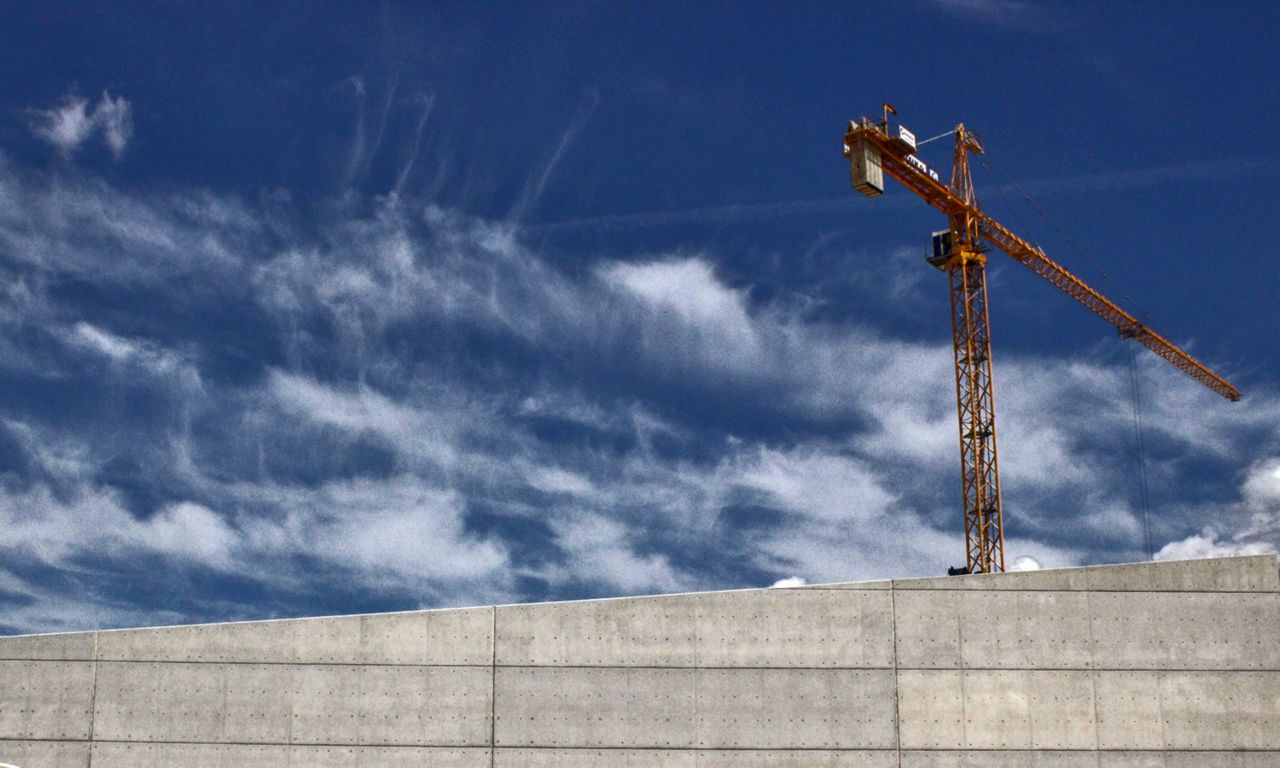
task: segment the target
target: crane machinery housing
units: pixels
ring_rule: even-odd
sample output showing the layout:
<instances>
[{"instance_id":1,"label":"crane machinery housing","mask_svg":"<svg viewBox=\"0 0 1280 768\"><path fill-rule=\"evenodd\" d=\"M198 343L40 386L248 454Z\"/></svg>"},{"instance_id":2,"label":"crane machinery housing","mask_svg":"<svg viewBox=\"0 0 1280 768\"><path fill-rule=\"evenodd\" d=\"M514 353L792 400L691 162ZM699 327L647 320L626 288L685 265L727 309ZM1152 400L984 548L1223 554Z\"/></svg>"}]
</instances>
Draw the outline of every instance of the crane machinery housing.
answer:
<instances>
[{"instance_id":1,"label":"crane machinery housing","mask_svg":"<svg viewBox=\"0 0 1280 768\"><path fill-rule=\"evenodd\" d=\"M844 138L844 154L850 161L852 187L871 198L884 192L884 176L892 177L948 217L949 228L935 233L928 262L949 276L966 547L966 566L952 572L985 573L1005 571L1003 520L998 464L990 334L985 276L986 253L994 246L1115 326L1123 337L1134 339L1209 389L1233 402L1242 396L1234 386L1045 255L1042 251L984 213L976 198L968 155L984 153L980 138L962 124L956 125L952 172L949 186L916 156L917 146L914 134L899 124L895 133L890 131L889 114L898 112L886 102L880 122L867 117L850 123Z\"/></svg>"}]
</instances>

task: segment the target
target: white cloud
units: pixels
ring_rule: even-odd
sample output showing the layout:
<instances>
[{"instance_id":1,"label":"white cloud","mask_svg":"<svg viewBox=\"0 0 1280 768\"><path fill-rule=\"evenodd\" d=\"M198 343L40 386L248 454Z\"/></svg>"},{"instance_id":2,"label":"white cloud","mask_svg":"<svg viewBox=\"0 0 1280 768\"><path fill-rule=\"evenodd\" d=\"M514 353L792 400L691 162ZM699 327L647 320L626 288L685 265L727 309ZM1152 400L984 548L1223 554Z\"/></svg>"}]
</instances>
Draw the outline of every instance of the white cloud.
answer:
<instances>
[{"instance_id":1,"label":"white cloud","mask_svg":"<svg viewBox=\"0 0 1280 768\"><path fill-rule=\"evenodd\" d=\"M754 323L748 316L745 298L741 292L729 289L717 280L710 265L700 258L685 259L637 264L614 263L601 268L601 275L607 283L640 299L659 316L674 315L686 327L703 336L685 343L699 343L705 340L712 351L722 349L735 356L754 356L758 349Z\"/></svg>"},{"instance_id":2,"label":"white cloud","mask_svg":"<svg viewBox=\"0 0 1280 768\"><path fill-rule=\"evenodd\" d=\"M133 129L131 104L122 97L111 98L105 91L93 114L93 119L100 130L104 141L115 159L119 160L132 136Z\"/></svg>"},{"instance_id":3,"label":"white cloud","mask_svg":"<svg viewBox=\"0 0 1280 768\"><path fill-rule=\"evenodd\" d=\"M182 439L158 436L181 454L180 468L144 465L142 479L180 498L138 521L114 490L91 480L112 453L89 437L8 422L26 454L52 477L48 489L9 493L4 544L70 569L77 553L108 558L111 546L305 590L334 573L362 591L411 590L427 602L517 598L513 577L543 578L551 591L572 583L602 595L721 586L738 565L779 578L800 573L813 582L937 574L962 560L951 352L947 343L893 341L866 327L818 322L785 301L758 302L718 277L713 254L663 255L574 276L522 243L518 229L407 201L373 205L369 215L334 206L313 236L294 233L284 215L205 192L139 197L90 178L46 184L0 173L0 248L31 273L200 301L236 297L265 320L245 333L274 334L284 360L240 383L208 382L209 419ZM1002 355L997 370L1010 557L1028 556L1051 567L1127 552L1124 541L1097 542L1099 532L1135 536L1124 442L1098 438L1128 434L1125 369L1086 358L1073 363ZM1276 541L1277 464L1256 461L1257 434L1275 435L1280 405L1264 392L1234 406L1207 407L1192 383L1152 366L1148 434L1167 448L1152 468L1153 489L1210 455L1217 463L1246 468L1233 516L1185 547L1247 547ZM194 355L85 321L64 328L75 307L36 307L34 297L4 321L53 327L67 347L125 373L182 369ZM683 419L699 399L752 419L765 416L800 425L776 437L722 435ZM555 543L530 560L499 537L472 532L473 523L512 520L549 526ZM392 455L373 478L325 474L324 457L350 458L372 442ZM1199 528L1205 509L1177 508L1160 515L1179 540ZM484 363L435 355L461 337L496 353ZM695 394L673 408L660 394L674 381ZM762 510L758 524L730 526L737 506ZM510 349L530 367L506 367L498 353ZM121 531L99 548L98 526ZM272 457L297 463L297 473L272 467ZM11 284L6 295L19 299L32 290ZM67 621L49 610L29 620ZM215 298L189 295L194 284ZM1052 545L1027 531L1052 533Z\"/></svg>"},{"instance_id":4,"label":"white cloud","mask_svg":"<svg viewBox=\"0 0 1280 768\"><path fill-rule=\"evenodd\" d=\"M256 559L268 563L292 554L321 558L335 566L359 572L375 582L389 578L394 584L440 584L448 588L493 576L508 564L507 554L500 543L466 534L463 523L465 504L459 495L406 475L382 481L360 480L327 483L318 489L278 488L273 495L282 512L276 518L262 517L246 523L246 548Z\"/></svg>"},{"instance_id":5,"label":"white cloud","mask_svg":"<svg viewBox=\"0 0 1280 768\"><path fill-rule=\"evenodd\" d=\"M130 103L122 97L113 97L105 90L97 104L90 112L88 100L73 94L65 97L61 105L47 110L33 110L32 115L32 129L36 136L51 144L64 156L71 156L95 133L99 134L115 159L119 160L132 136L133 125Z\"/></svg>"},{"instance_id":6,"label":"white cloud","mask_svg":"<svg viewBox=\"0 0 1280 768\"><path fill-rule=\"evenodd\" d=\"M869 523L882 519L890 510L896 499L881 484L874 471L860 461L821 450L811 450L783 452L762 448L742 469L735 479L740 486L764 493L772 503L794 513L818 520Z\"/></svg>"},{"instance_id":7,"label":"white cloud","mask_svg":"<svg viewBox=\"0 0 1280 768\"><path fill-rule=\"evenodd\" d=\"M13 419L4 418L0 422L10 436L16 440L22 451L42 473L60 480L76 481L92 472L92 449L80 440L60 439L56 436L39 431L30 424Z\"/></svg>"},{"instance_id":8,"label":"white cloud","mask_svg":"<svg viewBox=\"0 0 1280 768\"><path fill-rule=\"evenodd\" d=\"M378 393L363 387L352 391L342 391L323 385L312 379L279 371L271 371L269 378L269 389L282 406L320 424L325 424L356 432L369 431L396 437L419 426L418 415L411 409L398 404Z\"/></svg>"},{"instance_id":9,"label":"white cloud","mask_svg":"<svg viewBox=\"0 0 1280 768\"><path fill-rule=\"evenodd\" d=\"M1280 458L1268 458L1258 462L1250 468L1242 485L1242 493L1245 506L1250 512L1280 522Z\"/></svg>"},{"instance_id":10,"label":"white cloud","mask_svg":"<svg viewBox=\"0 0 1280 768\"><path fill-rule=\"evenodd\" d=\"M325 385L312 379L279 371L271 371L268 380L268 390L276 405L286 413L299 416L314 424L333 427L353 434L372 433L391 441L409 458L443 466L453 465L457 458L454 446L460 426L458 419L461 414L449 414L445 408L430 411L422 410L399 403L365 386L344 389Z\"/></svg>"},{"instance_id":11,"label":"white cloud","mask_svg":"<svg viewBox=\"0 0 1280 768\"><path fill-rule=\"evenodd\" d=\"M150 341L131 339L117 335L89 323L81 321L63 334L64 339L71 345L105 358L115 364L135 366L158 376L177 375L197 390L201 385L199 373L195 366L176 353Z\"/></svg>"},{"instance_id":12,"label":"white cloud","mask_svg":"<svg viewBox=\"0 0 1280 768\"><path fill-rule=\"evenodd\" d=\"M595 493L595 489L591 481L577 473L557 467L547 466L531 466L526 469L529 484L538 490L549 493L583 497L590 497Z\"/></svg>"},{"instance_id":13,"label":"white cloud","mask_svg":"<svg viewBox=\"0 0 1280 768\"><path fill-rule=\"evenodd\" d=\"M794 588L807 586L808 582L802 577L793 576L777 580L771 586L771 588Z\"/></svg>"},{"instance_id":14,"label":"white cloud","mask_svg":"<svg viewBox=\"0 0 1280 768\"><path fill-rule=\"evenodd\" d=\"M1178 541L1169 542L1155 554L1157 560L1195 559L1239 555L1266 554L1280 552L1280 458L1270 457L1253 464L1246 472L1240 488L1240 501L1233 506L1223 509L1196 509L1193 513L1215 521L1232 525L1232 530L1224 533L1217 525L1206 526L1202 531Z\"/></svg>"},{"instance_id":15,"label":"white cloud","mask_svg":"<svg viewBox=\"0 0 1280 768\"><path fill-rule=\"evenodd\" d=\"M1275 553L1277 550L1275 545L1269 542L1254 542L1246 543L1229 540L1221 540L1218 533L1210 528L1179 541L1171 542L1162 547L1155 555L1155 560L1184 560Z\"/></svg>"},{"instance_id":16,"label":"white cloud","mask_svg":"<svg viewBox=\"0 0 1280 768\"><path fill-rule=\"evenodd\" d=\"M8 259L45 274L75 278L103 289L126 287L132 290L168 288L188 278L207 290L235 284L242 293L250 264L264 256L263 221L233 198L195 192L141 196L124 193L91 176L61 176L56 183L0 174L0 212L0 242Z\"/></svg>"},{"instance_id":17,"label":"white cloud","mask_svg":"<svg viewBox=\"0 0 1280 768\"><path fill-rule=\"evenodd\" d=\"M99 569L159 556L178 572L198 566L282 587L305 588L307 577L298 571L297 557L322 562L327 569L350 574L369 587L412 588L427 596L456 601L463 594L511 597L502 588L510 560L501 542L468 534L463 525L464 503L460 496L407 476L380 481L331 482L313 490L295 487L257 488L255 494L270 499L269 507L237 521L193 501L166 505L144 520L129 512L114 489L85 483L56 495L46 484L18 492L0 490L0 579L11 581L23 591L42 592L7 572L2 562L25 557L68 572L76 572L87 555L97 559Z\"/></svg>"},{"instance_id":18,"label":"white cloud","mask_svg":"<svg viewBox=\"0 0 1280 768\"><path fill-rule=\"evenodd\" d=\"M122 362L137 354L138 348L136 344L84 322L79 322L73 329L71 336L72 340L117 362Z\"/></svg>"},{"instance_id":19,"label":"white cloud","mask_svg":"<svg viewBox=\"0 0 1280 768\"><path fill-rule=\"evenodd\" d=\"M675 570L666 556L659 553L639 554L629 539L632 532L621 522L586 510L560 513L551 522L557 542L568 558L566 565L578 580L606 585L610 588L628 594L643 592L671 592L683 589L690 583Z\"/></svg>"},{"instance_id":20,"label":"white cloud","mask_svg":"<svg viewBox=\"0 0 1280 768\"><path fill-rule=\"evenodd\" d=\"M1024 555L1015 558L1007 570L1014 572L1041 570L1043 566L1036 558Z\"/></svg>"},{"instance_id":21,"label":"white cloud","mask_svg":"<svg viewBox=\"0 0 1280 768\"><path fill-rule=\"evenodd\" d=\"M183 502L166 507L144 523L127 526L123 529L129 531L132 544L142 551L160 553L223 570L231 568L233 551L238 541L238 535L222 517L205 507L191 502Z\"/></svg>"},{"instance_id":22,"label":"white cloud","mask_svg":"<svg viewBox=\"0 0 1280 768\"><path fill-rule=\"evenodd\" d=\"M0 493L0 551L29 552L45 564L70 568L78 555L88 554L113 559L127 560L140 556L158 556L177 559L186 564L225 570L231 565L235 534L223 519L199 504L183 503L167 506L148 519L138 519L126 510L118 495L108 488L79 485L68 493L54 494L48 486L38 485L26 491Z\"/></svg>"},{"instance_id":23,"label":"white cloud","mask_svg":"<svg viewBox=\"0 0 1280 768\"><path fill-rule=\"evenodd\" d=\"M87 110L88 101L78 96L67 96L61 106L45 111L36 112L33 118L33 130L37 136L52 144L65 155L73 153L90 136L96 124Z\"/></svg>"},{"instance_id":24,"label":"white cloud","mask_svg":"<svg viewBox=\"0 0 1280 768\"><path fill-rule=\"evenodd\" d=\"M152 606L136 607L124 604L117 596L103 595L93 588L92 579L85 579L80 585L84 588L68 590L64 587L44 585L25 581L6 573L0 568L0 589L17 598L5 604L4 623L22 633L73 631L95 628L152 626L177 624L192 620L190 616Z\"/></svg>"}]
</instances>

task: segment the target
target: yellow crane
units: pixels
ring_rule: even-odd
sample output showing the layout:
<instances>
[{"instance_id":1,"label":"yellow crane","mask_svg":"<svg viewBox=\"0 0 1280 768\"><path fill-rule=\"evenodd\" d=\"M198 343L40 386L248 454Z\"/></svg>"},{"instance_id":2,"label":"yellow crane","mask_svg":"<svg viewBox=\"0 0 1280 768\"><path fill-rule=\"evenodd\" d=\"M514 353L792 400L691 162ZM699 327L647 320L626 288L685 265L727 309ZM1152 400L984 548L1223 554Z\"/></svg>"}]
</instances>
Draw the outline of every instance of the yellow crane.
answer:
<instances>
[{"instance_id":1,"label":"yellow crane","mask_svg":"<svg viewBox=\"0 0 1280 768\"><path fill-rule=\"evenodd\" d=\"M985 277L986 254L992 245L1114 325L1124 337L1134 339L1203 385L1233 402L1242 395L1234 386L1045 255L1041 249L1024 240L983 212L977 201L969 165L969 154L984 152L980 138L962 124L956 126L953 163L949 185L917 157L915 135L900 125L891 133L888 114L898 112L886 102L880 122L864 116L850 123L844 138L844 154L850 161L852 187L872 198L884 192L884 176L892 177L948 217L949 229L934 233L932 253L927 262L949 275L966 544L966 565L961 572L984 573L1005 571L1002 506L999 480L991 351Z\"/></svg>"}]
</instances>

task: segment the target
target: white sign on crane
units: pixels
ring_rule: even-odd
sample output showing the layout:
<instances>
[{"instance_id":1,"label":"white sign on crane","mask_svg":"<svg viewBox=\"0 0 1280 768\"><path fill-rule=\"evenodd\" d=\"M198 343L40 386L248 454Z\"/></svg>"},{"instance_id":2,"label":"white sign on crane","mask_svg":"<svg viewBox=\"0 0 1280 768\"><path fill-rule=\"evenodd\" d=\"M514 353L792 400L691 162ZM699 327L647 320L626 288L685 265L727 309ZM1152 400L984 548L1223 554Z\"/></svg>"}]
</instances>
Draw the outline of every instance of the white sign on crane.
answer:
<instances>
[{"instance_id":1,"label":"white sign on crane","mask_svg":"<svg viewBox=\"0 0 1280 768\"><path fill-rule=\"evenodd\" d=\"M898 138L910 146L910 147L913 152L917 149L915 134L904 127L906 126L898 125Z\"/></svg>"}]
</instances>

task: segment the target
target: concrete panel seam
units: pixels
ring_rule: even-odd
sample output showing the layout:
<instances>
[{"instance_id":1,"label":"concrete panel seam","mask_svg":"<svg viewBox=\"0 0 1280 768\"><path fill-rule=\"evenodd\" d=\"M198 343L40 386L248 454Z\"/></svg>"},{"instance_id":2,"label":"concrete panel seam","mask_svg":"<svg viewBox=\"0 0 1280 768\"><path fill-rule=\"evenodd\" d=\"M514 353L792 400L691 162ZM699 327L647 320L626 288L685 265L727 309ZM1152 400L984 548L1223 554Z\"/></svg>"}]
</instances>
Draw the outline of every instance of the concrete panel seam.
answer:
<instances>
[{"instance_id":1,"label":"concrete panel seam","mask_svg":"<svg viewBox=\"0 0 1280 768\"><path fill-rule=\"evenodd\" d=\"M901 768L901 755L902 749L900 700L901 702L898 673L897 622L896 599L896 589L891 581L889 591L891 603L890 612L892 640L892 653L894 674L893 678L894 692L894 723L896 747L896 761L898 768Z\"/></svg>"},{"instance_id":2,"label":"concrete panel seam","mask_svg":"<svg viewBox=\"0 0 1280 768\"><path fill-rule=\"evenodd\" d=\"M90 744L94 741L96 716L96 699L98 675L98 639L99 633L95 631L93 634L93 647L92 656L94 657L92 670L91 697L89 716L90 720L89 737ZM92 749L90 749L87 760L87 768L92 768L93 758Z\"/></svg>"},{"instance_id":3,"label":"concrete panel seam","mask_svg":"<svg viewBox=\"0 0 1280 768\"><path fill-rule=\"evenodd\" d=\"M807 585L800 587L789 587L792 589L802 589L806 591L829 591L833 592L866 591L884 591L892 587L866 586L860 586L855 583L848 586L842 586ZM759 588L751 588L753 589L741 591L754 591ZM691 594L704 594L702 593L688 593Z\"/></svg>"},{"instance_id":4,"label":"concrete panel seam","mask_svg":"<svg viewBox=\"0 0 1280 768\"><path fill-rule=\"evenodd\" d=\"M1092 666L1076 667L1056 666L1052 667L1019 665L991 666L963 666L962 661L960 667L899 665L879 666L805 666L783 665L776 666L744 665L724 666L587 664L496 664L497 669L553 669L678 670L743 671L793 670L798 671L927 671L932 670L1001 671L1114 672L1215 672L1232 673L1241 672L1271 673L1280 672L1280 667L1211 667L1207 666L1185 667L1162 666L1158 667L1098 667ZM419 665L401 665L415 667ZM193 664L199 662L183 662Z\"/></svg>"},{"instance_id":5,"label":"concrete panel seam","mask_svg":"<svg viewBox=\"0 0 1280 768\"><path fill-rule=\"evenodd\" d=\"M492 607L491 641L490 712L489 746L490 758L490 768L494 768L495 764L496 740L496 691L497 649L498 639L497 616L497 605Z\"/></svg>"},{"instance_id":6,"label":"concrete panel seam","mask_svg":"<svg viewBox=\"0 0 1280 768\"><path fill-rule=\"evenodd\" d=\"M121 659L98 659L103 664L119 664L142 663L158 665L182 665L205 664L223 666L246 666L259 667L270 666L345 667L356 666L372 668L396 667L401 668L482 668L491 665L482 663L472 664L450 663L401 663L350 661L258 661L207 659L153 659L145 658ZM0 661L49 661L49 659L0 659ZM60 659L57 661L94 661L91 659Z\"/></svg>"},{"instance_id":7,"label":"concrete panel seam","mask_svg":"<svg viewBox=\"0 0 1280 768\"><path fill-rule=\"evenodd\" d=\"M1090 676L1090 691L1092 711L1092 720L1095 738L1094 750L1099 752L1101 740L1101 729L1098 716L1097 676L1097 660L1095 654L1097 646L1095 642L1093 608L1090 592L1085 592L1085 598L1086 612L1088 625L1089 653L1090 666L1096 669ZM1101 760L1100 756L1098 760L1100 766Z\"/></svg>"},{"instance_id":8,"label":"concrete panel seam","mask_svg":"<svg viewBox=\"0 0 1280 768\"><path fill-rule=\"evenodd\" d=\"M297 682L293 678L292 672L289 681L290 690L290 694L287 698L288 719L285 724L285 739L291 749L295 743L295 721L298 715L297 708L297 697L294 695L297 689Z\"/></svg>"},{"instance_id":9,"label":"concrete panel seam","mask_svg":"<svg viewBox=\"0 0 1280 768\"><path fill-rule=\"evenodd\" d=\"M98 663L105 664L191 665L268 667L273 666L302 667L342 667L424 669L482 669L487 666L502 669L623 669L646 670L731 670L754 671L779 670L814 671L914 671L950 669L972 671L1024 671L1097 672L1280 672L1280 667L1251 667L1247 668L1202 666L1190 667L1138 667L1132 666L1114 667L1092 666L1076 667L1011 665L987 667L983 666L929 667L908 665L860 666L838 665L832 666L760 665L687 665L673 664L651 665L587 664L415 664L372 664L289 662L247 662L108 659ZM3 661L25 661L17 659L3 659ZM42 659L33 659L28 661L49 661ZM91 662L87 660L65 660Z\"/></svg>"},{"instance_id":10,"label":"concrete panel seam","mask_svg":"<svg viewBox=\"0 0 1280 768\"><path fill-rule=\"evenodd\" d=\"M118 738L88 740L67 738L44 738L5 739L0 741L14 741L48 743L103 744L120 744L191 745L221 747L273 747L332 748L373 748L388 749L392 748L415 749L467 749L480 750L488 747L464 743L419 744L387 743L374 741L363 743L339 742L317 742L295 743L280 741L215 741ZM602 749L597 746L583 749ZM566 749L570 747L556 747L553 749Z\"/></svg>"},{"instance_id":11,"label":"concrete panel seam","mask_svg":"<svg viewBox=\"0 0 1280 768\"><path fill-rule=\"evenodd\" d=\"M630 665L608 664L579 665L567 664L497 664L496 669L663 670L752 671L787 670L820 672L825 671L927 671L933 670L1034 672L1039 671L1072 672L1165 672L1275 673L1280 672L1280 668L1264 667L1173 667L1169 666L1153 667L1095 667L1091 666L1075 667L1051 667L1022 665L988 666L963 665L954 667L902 665L894 666L704 666L680 665ZM149 662L115 662L120 663L153 663Z\"/></svg>"},{"instance_id":12,"label":"concrete panel seam","mask_svg":"<svg viewBox=\"0 0 1280 768\"><path fill-rule=\"evenodd\" d=\"M757 752L774 753L783 752L844 753L854 754L868 752L875 753L887 753L897 751L890 747L841 747L819 746L758 747L750 746L719 746L713 747L691 746L671 746L585 745L536 745L522 746L506 746L496 749L512 752L540 750L558 751L605 752L687 752L691 753L708 752L739 752L748 753ZM914 750L906 751L936 751L926 749ZM1090 750L1076 750L1084 753Z\"/></svg>"},{"instance_id":13,"label":"concrete panel seam","mask_svg":"<svg viewBox=\"0 0 1280 768\"><path fill-rule=\"evenodd\" d=\"M856 747L790 746L786 748L741 746L697 747L667 746L660 747L555 745L533 745L527 746L497 748L509 751L540 750L597 752L620 751L701 752L815 752L838 753L886 752L898 751L893 748L868 746ZM1090 754L1096 751L1101 754L1280 754L1280 750L1248 747L1236 748L1139 748L1127 747L1094 749L1086 748L1058 747L1048 750L970 747L961 749L941 747L914 747L900 751L908 753L1030 753L1045 752ZM354 744L346 742L294 744L280 742L147 740L129 739L94 739L93 744L181 745L224 747L281 747L383 749L419 750L428 749L482 750L488 747L463 744L420 745L396 743L376 743ZM60 738L24 738L10 741L38 743L89 744L88 739Z\"/></svg>"},{"instance_id":14,"label":"concrete panel seam","mask_svg":"<svg viewBox=\"0 0 1280 768\"><path fill-rule=\"evenodd\" d=\"M967 753L987 753L991 754L1014 753L1033 755L1038 753L1109 754L1144 754L1148 755L1185 754L1253 754L1280 755L1280 750L1264 748L1149 748L1127 747L1094 749L1073 747L1055 747L1047 750L1033 749L1014 749L1003 747L970 747L962 748L940 747L912 747L901 751L907 753L939 753L944 754ZM837 748L828 748L824 751L841 752L869 752L890 750L868 747L855 749ZM601 750L612 749L607 747L554 747L558 750L579 749ZM825 748L789 748L785 751L821 751ZM717 751L729 751L736 748L717 748ZM677 751L684 748L663 748ZM757 748L739 748L745 750Z\"/></svg>"},{"instance_id":15,"label":"concrete panel seam","mask_svg":"<svg viewBox=\"0 0 1280 768\"><path fill-rule=\"evenodd\" d=\"M965 667L963 620L958 620L956 624L957 638L957 648L959 652L957 656L957 663L960 671L958 676L959 680L961 710L960 715L961 744L967 748L970 744L968 721L969 723L968 706L969 699L966 687L966 681L968 676L964 673Z\"/></svg>"},{"instance_id":16,"label":"concrete panel seam","mask_svg":"<svg viewBox=\"0 0 1280 768\"><path fill-rule=\"evenodd\" d=\"M495 665L499 669L620 669L643 670L689 670L744 671L788 670L805 671L892 671L896 668L892 665L870 666L832 665L828 666L799 666L790 664L770 665L750 665L656 664L637 665L610 663L591 664L507 663Z\"/></svg>"},{"instance_id":17,"label":"concrete panel seam","mask_svg":"<svg viewBox=\"0 0 1280 768\"><path fill-rule=\"evenodd\" d=\"M1160 744L1166 747L1170 744L1167 731L1167 725L1168 719L1166 714L1164 696L1164 686L1158 683L1164 677L1157 672L1156 678L1157 682L1156 686L1157 706L1157 710L1159 714L1159 725L1161 737Z\"/></svg>"},{"instance_id":18,"label":"concrete panel seam","mask_svg":"<svg viewBox=\"0 0 1280 768\"><path fill-rule=\"evenodd\" d=\"M998 667L963 666L957 667L925 667L899 666L898 671L968 671L978 672L982 671L1001 672L1072 672L1083 673L1098 672L1163 674L1168 673L1216 673L1235 674L1280 673L1280 669L1251 667L1247 668L1179 667L1053 667L1006 666ZM821 668L825 669L888 669L886 668Z\"/></svg>"},{"instance_id":19,"label":"concrete panel seam","mask_svg":"<svg viewBox=\"0 0 1280 768\"><path fill-rule=\"evenodd\" d=\"M819 752L838 753L891 752L898 751L891 747L858 746L853 747L813 746L765 747L749 746L720 746L714 747L684 746L643 747L620 745L524 745L500 747L496 749L512 751L536 750L598 752L615 751L703 752ZM1005 747L916 747L900 750L907 753L1020 753L1033 754L1041 752L1090 754L1094 753L1179 754L1280 754L1280 750L1265 748L1193 748L1163 747L1145 748L1123 747L1094 749L1062 746L1049 749L1013 749ZM423 745L375 742L356 744L346 742L291 744L280 742L146 740L131 739L96 739L93 744L138 744L210 746L215 747L248 747L365 748L417 750L428 749L488 750L483 746L460 744ZM89 740L66 738L24 738L10 741L49 743L87 744Z\"/></svg>"},{"instance_id":20,"label":"concrete panel seam","mask_svg":"<svg viewBox=\"0 0 1280 768\"><path fill-rule=\"evenodd\" d=\"M87 653L84 657L70 656L63 658L52 658L36 656L0 655L0 661L54 661L77 662L91 662L95 660ZM9 639L9 636L0 636L0 642Z\"/></svg>"},{"instance_id":21,"label":"concrete panel seam","mask_svg":"<svg viewBox=\"0 0 1280 768\"><path fill-rule=\"evenodd\" d=\"M979 588L966 588L912 587L902 586L895 589L912 592L937 592L946 593L977 592L986 593L993 592L1016 593L1065 593L1088 592L1127 594L1194 594L1217 595L1245 595L1274 594L1269 591L1253 590L1136 589L1083 587L1064 586L1059 588L1025 588L996 590Z\"/></svg>"}]
</instances>

